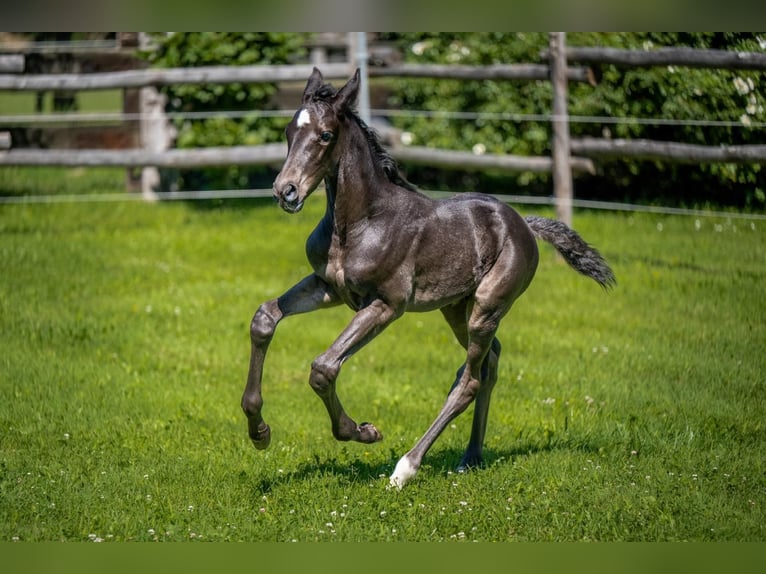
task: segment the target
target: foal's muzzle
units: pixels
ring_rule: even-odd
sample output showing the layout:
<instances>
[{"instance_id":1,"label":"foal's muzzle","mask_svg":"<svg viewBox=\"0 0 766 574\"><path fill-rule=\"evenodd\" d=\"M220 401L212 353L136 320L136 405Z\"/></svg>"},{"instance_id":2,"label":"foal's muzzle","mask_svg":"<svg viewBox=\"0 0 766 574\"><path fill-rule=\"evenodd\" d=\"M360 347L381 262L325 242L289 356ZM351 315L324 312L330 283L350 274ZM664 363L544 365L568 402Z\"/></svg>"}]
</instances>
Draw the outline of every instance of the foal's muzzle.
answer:
<instances>
[{"instance_id":1,"label":"foal's muzzle","mask_svg":"<svg viewBox=\"0 0 766 574\"><path fill-rule=\"evenodd\" d=\"M289 213L295 213L301 210L303 206L303 201L300 197L297 186L293 183L289 182L279 187L276 182L273 189L274 199L279 202L280 207Z\"/></svg>"}]
</instances>

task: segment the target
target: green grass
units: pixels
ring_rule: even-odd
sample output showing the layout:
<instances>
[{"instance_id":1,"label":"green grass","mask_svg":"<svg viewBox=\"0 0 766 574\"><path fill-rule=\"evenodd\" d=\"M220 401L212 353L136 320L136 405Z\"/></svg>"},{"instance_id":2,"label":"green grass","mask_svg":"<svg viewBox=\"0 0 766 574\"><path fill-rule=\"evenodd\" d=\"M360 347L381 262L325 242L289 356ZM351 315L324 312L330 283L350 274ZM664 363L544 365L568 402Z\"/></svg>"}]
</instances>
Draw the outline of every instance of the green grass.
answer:
<instances>
[{"instance_id":1,"label":"green grass","mask_svg":"<svg viewBox=\"0 0 766 574\"><path fill-rule=\"evenodd\" d=\"M101 90L80 92L75 95L77 108L90 113L99 112L118 112L122 111L123 95L122 90ZM29 92L2 92L0 96L0 113L4 115L30 115L36 113L36 94ZM42 104L42 113L54 113L53 106L53 91L44 92Z\"/></svg>"},{"instance_id":2,"label":"green grass","mask_svg":"<svg viewBox=\"0 0 766 574\"><path fill-rule=\"evenodd\" d=\"M338 392L353 418L375 422L386 438L375 446L334 442L325 411L307 384L310 361L327 347L352 315L342 307L284 321L272 342L264 379L265 416L273 431L272 447L260 453L250 445L239 403L249 359L248 323L259 302L277 295L307 273L302 244L325 206L322 197L314 197L299 216L287 216L270 202L222 203L0 205L0 541L176 540L331 541L766 540L764 349L766 345L766 223L724 219L578 212L575 227L611 261L620 284L610 295L565 267L545 245L537 278L503 323L499 334L504 350L487 433L486 468L466 474L453 473L469 435L470 410L436 442L418 476L401 492L386 490L388 473L436 415L463 355L438 313L405 316L344 366ZM82 186L119 188L122 175L99 175L101 183ZM14 176L0 171L3 193L12 194Z\"/></svg>"}]
</instances>

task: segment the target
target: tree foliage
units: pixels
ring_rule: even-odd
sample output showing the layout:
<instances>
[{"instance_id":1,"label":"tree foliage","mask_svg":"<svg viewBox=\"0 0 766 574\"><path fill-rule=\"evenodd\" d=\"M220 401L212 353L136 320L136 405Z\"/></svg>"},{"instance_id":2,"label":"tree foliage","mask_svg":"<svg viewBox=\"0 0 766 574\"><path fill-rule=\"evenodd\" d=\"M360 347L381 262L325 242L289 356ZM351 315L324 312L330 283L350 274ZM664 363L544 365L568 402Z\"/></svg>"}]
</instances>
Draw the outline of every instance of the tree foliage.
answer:
<instances>
[{"instance_id":1,"label":"tree foliage","mask_svg":"<svg viewBox=\"0 0 766 574\"><path fill-rule=\"evenodd\" d=\"M766 130L758 126L766 121L766 84L763 72L683 68L679 67L634 68L611 65L591 65L597 79L596 86L573 82L568 87L571 137L642 138L707 145L766 144ZM407 133L411 143L450 149L533 155L550 155L552 90L548 81L464 81L408 78L388 81L391 109L488 113L475 121L405 114L391 117L392 122ZM759 164L708 164L692 165L627 159L596 162L598 174L575 176L575 195L580 198L633 200L686 205L710 203L762 209L766 203L766 173ZM157 49L147 55L153 65L167 67L220 65L283 64L306 60L305 33L179 33L156 36ZM407 62L449 64L486 65L497 63L539 63L548 45L548 33L389 33L381 36L399 47ZM759 52L766 50L766 34L748 33L569 33L566 41L573 46L598 46L648 50L668 45ZM165 86L169 111L271 110L277 85L268 84ZM269 118L221 118L179 121L178 147L242 145L282 141L284 120ZM550 174L471 173L404 165L410 179L425 188L543 194L552 193ZM183 174L181 185L191 189L263 185L263 169L233 166L226 169ZM508 114L532 119L508 120Z\"/></svg>"},{"instance_id":2,"label":"tree foliage","mask_svg":"<svg viewBox=\"0 0 766 574\"><path fill-rule=\"evenodd\" d=\"M766 143L765 130L752 125L766 121L763 72L679 68L631 68L604 65L592 66L598 80L597 86L569 83L569 111L571 116L620 118L616 123L593 121L571 123L571 137L589 136L623 138L643 138L708 145ZM575 193L579 197L643 200L690 204L710 202L763 208L766 176L760 165L711 164L691 165L628 160L598 162L598 175L577 177ZM423 79L398 81L391 102L394 107L408 109L464 111L545 116L551 113L552 86L546 81L452 81ZM402 116L392 119L398 127L412 134L415 143L464 150L477 147L488 152L539 155L550 155L550 125L547 121L461 120ZM388 39L398 42L407 62L476 65L540 62L540 53L548 47L548 34L455 33L425 34L389 34ZM679 46L761 52L766 48L766 36L752 33L570 33L566 39L570 46L606 46L631 49L650 49L663 46ZM413 180L437 186L459 189L469 186L484 191L497 191L497 186L510 187L516 192L550 193L550 175L522 174L514 177L448 173L419 168L408 170ZM637 122L635 118L662 119L674 122ZM734 123L701 126L701 121Z\"/></svg>"},{"instance_id":3,"label":"tree foliage","mask_svg":"<svg viewBox=\"0 0 766 574\"><path fill-rule=\"evenodd\" d=\"M146 54L152 65L160 67L191 67L221 65L272 65L287 64L304 54L304 35L295 33L240 33L195 32L153 36L157 48ZM256 111L274 109L272 98L278 89L275 83L233 84L204 84L166 86L161 89L167 96L167 112L180 112ZM277 118L252 116L240 118L219 117L177 121L177 147L184 148L242 145L256 145L280 140L283 134L284 122ZM265 171L261 168L232 166L224 169L209 169L184 173L179 184L183 187L193 189L216 188L236 188L257 184Z\"/></svg>"}]
</instances>

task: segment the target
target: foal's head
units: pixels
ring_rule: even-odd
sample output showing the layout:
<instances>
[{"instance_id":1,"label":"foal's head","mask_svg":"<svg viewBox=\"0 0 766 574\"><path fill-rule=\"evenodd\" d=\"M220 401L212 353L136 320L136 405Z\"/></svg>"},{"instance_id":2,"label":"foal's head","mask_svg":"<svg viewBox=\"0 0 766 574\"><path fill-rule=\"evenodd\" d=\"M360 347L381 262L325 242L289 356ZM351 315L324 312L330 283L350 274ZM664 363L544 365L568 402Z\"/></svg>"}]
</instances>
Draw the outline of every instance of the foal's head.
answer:
<instances>
[{"instance_id":1,"label":"foal's head","mask_svg":"<svg viewBox=\"0 0 766 574\"><path fill-rule=\"evenodd\" d=\"M288 154L284 164L273 185L274 196L284 210L291 213L298 212L303 206L305 199L309 196L337 162L333 154L340 132L340 125L344 118L348 116L356 99L359 87L359 70L341 89L337 90L324 83L322 75L315 67L309 78L302 97L302 104L286 128Z\"/></svg>"}]
</instances>

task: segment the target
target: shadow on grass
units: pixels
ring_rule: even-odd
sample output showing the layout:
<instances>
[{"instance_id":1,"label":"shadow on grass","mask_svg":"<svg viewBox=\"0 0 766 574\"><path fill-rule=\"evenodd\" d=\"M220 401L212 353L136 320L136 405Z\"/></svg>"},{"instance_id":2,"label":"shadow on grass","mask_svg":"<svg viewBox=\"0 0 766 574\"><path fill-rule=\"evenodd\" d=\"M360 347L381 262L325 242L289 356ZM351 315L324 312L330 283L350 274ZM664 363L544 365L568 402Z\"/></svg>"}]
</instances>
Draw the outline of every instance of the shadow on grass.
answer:
<instances>
[{"instance_id":1,"label":"shadow on grass","mask_svg":"<svg viewBox=\"0 0 766 574\"><path fill-rule=\"evenodd\" d=\"M358 459L348 460L339 460L335 457L328 459L322 459L316 454L311 462L304 462L292 471L256 480L253 486L255 494L259 497L269 493L274 489L293 482L308 482L318 479L330 479L342 484L359 484L389 477L402 453L398 453L391 449L388 462L367 462ZM481 472L486 469L498 465L511 463L517 458L563 450L572 451L598 452L600 446L588 444L553 441L546 444L529 444L506 449L497 449L485 448L483 464L479 467L470 469L470 472ZM420 472L430 472L440 476L455 471L463 455L463 449L455 447L436 448L427 455Z\"/></svg>"}]
</instances>

